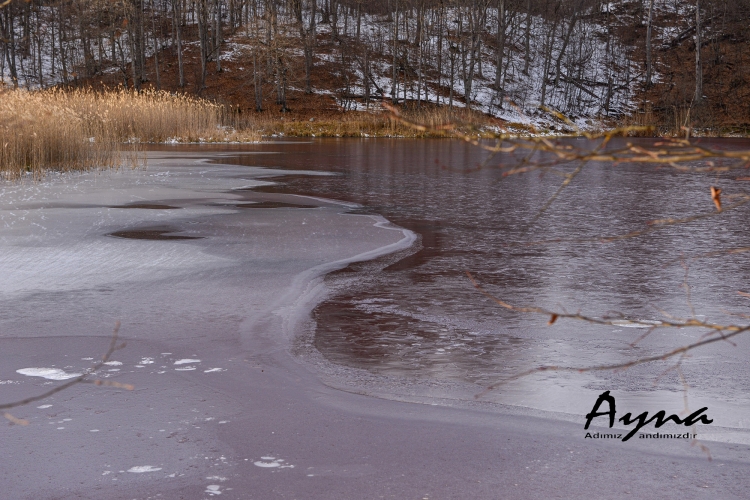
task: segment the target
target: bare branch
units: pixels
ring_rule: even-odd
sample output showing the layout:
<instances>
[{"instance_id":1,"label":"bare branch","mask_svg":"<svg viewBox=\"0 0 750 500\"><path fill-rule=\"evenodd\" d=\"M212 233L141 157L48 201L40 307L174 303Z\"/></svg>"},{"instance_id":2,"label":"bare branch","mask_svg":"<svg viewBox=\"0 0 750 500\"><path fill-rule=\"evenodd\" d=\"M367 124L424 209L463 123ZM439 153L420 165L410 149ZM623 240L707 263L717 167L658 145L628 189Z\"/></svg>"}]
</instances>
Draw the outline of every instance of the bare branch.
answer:
<instances>
[{"instance_id":1,"label":"bare branch","mask_svg":"<svg viewBox=\"0 0 750 500\"><path fill-rule=\"evenodd\" d=\"M89 383L120 388L128 390L134 390L134 385L96 380L92 381L87 379L92 375L98 371L110 358L114 352L125 347L125 343L117 345L120 322L118 321L114 328L109 347L99 362L89 369L83 374L46 392L39 395L8 403L0 404L0 410L3 410L25 405L31 403L45 399L57 393L65 390L75 385L82 383ZM7 419L9 414L5 413Z\"/></svg>"},{"instance_id":2,"label":"bare branch","mask_svg":"<svg viewBox=\"0 0 750 500\"><path fill-rule=\"evenodd\" d=\"M563 242L568 243L581 243L592 242L609 243L641 236L675 225L684 224L724 214L750 203L750 195L743 195L743 200L729 206L725 207L720 211L714 211L683 218L677 219L659 219L648 222L648 227L641 230L637 230L622 234L607 236L599 236L584 238L561 238L546 240L539 240L528 242L510 243L506 243L507 246L527 246L544 245ZM738 249L727 253L739 253L746 250L742 249Z\"/></svg>"},{"instance_id":3,"label":"bare branch","mask_svg":"<svg viewBox=\"0 0 750 500\"><path fill-rule=\"evenodd\" d=\"M688 327L707 328L714 331L716 335L674 349L657 355L640 358L626 362L604 365L577 367L555 366L542 366L528 370L497 382L489 386L474 397L479 398L496 388L515 380L537 373L548 371L573 371L581 373L585 372L623 369L650 362L666 360L678 355L682 355L697 348L721 341L727 341L733 337L750 330L750 325L722 325L701 321L694 318L682 321L662 321L657 324L647 323L638 320L598 318L586 316L579 313L570 313L551 311L537 306L521 307L512 305L500 299L483 289L470 273L465 272L476 289L502 307L512 311L528 313L534 313L556 318L566 318L579 320L595 324L618 326L625 324L649 326L654 329L659 328L683 328ZM550 320L549 325L555 322Z\"/></svg>"}]
</instances>

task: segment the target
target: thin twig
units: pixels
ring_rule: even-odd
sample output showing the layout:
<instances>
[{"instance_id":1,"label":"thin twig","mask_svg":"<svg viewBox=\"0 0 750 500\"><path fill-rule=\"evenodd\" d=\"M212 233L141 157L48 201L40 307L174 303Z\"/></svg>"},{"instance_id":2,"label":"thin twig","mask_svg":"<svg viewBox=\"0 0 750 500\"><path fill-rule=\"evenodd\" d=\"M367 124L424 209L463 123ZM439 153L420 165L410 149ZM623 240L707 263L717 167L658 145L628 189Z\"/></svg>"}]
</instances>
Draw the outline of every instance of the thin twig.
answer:
<instances>
[{"instance_id":1,"label":"thin twig","mask_svg":"<svg viewBox=\"0 0 750 500\"><path fill-rule=\"evenodd\" d=\"M617 235L599 236L584 238L560 238L545 240L539 240L527 242L506 243L505 246L529 246L546 245L556 243L590 243L595 242L606 243L610 243L646 235L674 225L684 224L721 215L750 203L750 196L745 195L743 201L724 207L722 211L714 211L683 218L679 219L660 219L649 222L647 228ZM740 253L740 250L745 252L744 248L730 253Z\"/></svg>"},{"instance_id":2,"label":"thin twig","mask_svg":"<svg viewBox=\"0 0 750 500\"><path fill-rule=\"evenodd\" d=\"M478 398L504 384L537 373L548 371L568 371L583 372L625 369L630 367L655 361L662 361L706 345L721 341L726 341L735 336L750 330L750 325L722 325L705 322L692 318L681 322L669 321L662 321L657 324L646 323L642 321L626 319L613 320L586 316L579 313L570 313L553 311L534 306L521 307L512 305L496 297L483 289L470 273L466 272L471 282L481 293L495 302L502 307L517 312L534 313L550 317L549 326L559 318L575 319L596 324L622 326L623 321L628 324L649 326L653 328L682 328L689 327L708 328L717 332L718 336L703 339L660 354L641 358L625 362L605 365L578 367L554 366L542 366L528 370L490 385L474 397Z\"/></svg>"},{"instance_id":3,"label":"thin twig","mask_svg":"<svg viewBox=\"0 0 750 500\"><path fill-rule=\"evenodd\" d=\"M0 404L0 410L4 410L24 405L45 399L57 393L65 390L75 385L82 383L93 383L96 385L103 385L121 388L128 390L134 389L134 386L127 384L111 383L100 381L91 381L86 379L99 370L109 359L114 352L125 347L125 343L117 345L120 322L118 321L114 328L109 347L100 361L81 375L65 383L55 387L46 392L39 395L8 403Z\"/></svg>"}]
</instances>

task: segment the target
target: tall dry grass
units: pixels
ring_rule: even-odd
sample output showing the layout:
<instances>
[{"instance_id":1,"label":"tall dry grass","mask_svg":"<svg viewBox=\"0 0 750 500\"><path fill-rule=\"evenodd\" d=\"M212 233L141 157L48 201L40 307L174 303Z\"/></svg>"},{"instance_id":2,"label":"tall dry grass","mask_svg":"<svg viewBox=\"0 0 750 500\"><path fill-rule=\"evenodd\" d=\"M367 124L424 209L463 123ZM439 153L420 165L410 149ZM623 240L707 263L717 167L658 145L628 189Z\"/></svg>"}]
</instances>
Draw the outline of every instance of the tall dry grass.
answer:
<instances>
[{"instance_id":1,"label":"tall dry grass","mask_svg":"<svg viewBox=\"0 0 750 500\"><path fill-rule=\"evenodd\" d=\"M70 170L114 167L126 160L135 161L140 143L176 140L181 142L227 140L227 130L222 127L226 112L224 107L206 100L165 92L149 91L138 94L125 91L98 92L91 90L78 90L68 91L53 89L40 91L9 90L0 92L0 174L7 178L16 178L29 172L38 178L46 169Z\"/></svg>"},{"instance_id":2,"label":"tall dry grass","mask_svg":"<svg viewBox=\"0 0 750 500\"><path fill-rule=\"evenodd\" d=\"M387 112L349 112L342 116L309 120L284 116L250 113L241 115L238 110L203 99L153 90L137 93L121 90L108 91L51 89L39 91L0 90L0 177L15 178L30 174L37 178L50 169L63 171L114 167L127 162L138 164L140 144L151 142L190 142L257 141L264 135L336 137L431 137L452 135L448 130L436 131L442 125L453 124L457 132L474 133L491 124L488 118L480 113L458 108L424 106L420 109L401 109L401 116L435 130L419 131L402 123Z\"/></svg>"}]
</instances>

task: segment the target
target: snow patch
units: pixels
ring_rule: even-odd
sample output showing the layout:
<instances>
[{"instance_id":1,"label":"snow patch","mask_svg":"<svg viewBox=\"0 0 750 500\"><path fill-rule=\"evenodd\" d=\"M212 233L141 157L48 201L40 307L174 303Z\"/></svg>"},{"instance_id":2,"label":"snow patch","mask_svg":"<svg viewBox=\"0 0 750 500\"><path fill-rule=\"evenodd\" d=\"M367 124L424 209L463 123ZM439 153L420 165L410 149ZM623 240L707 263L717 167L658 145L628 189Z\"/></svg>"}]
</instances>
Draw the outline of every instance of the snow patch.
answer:
<instances>
[{"instance_id":1,"label":"snow patch","mask_svg":"<svg viewBox=\"0 0 750 500\"><path fill-rule=\"evenodd\" d=\"M220 490L220 485L208 485L206 488L205 493L210 495L212 496L217 495L221 495L222 492Z\"/></svg>"},{"instance_id":2,"label":"snow patch","mask_svg":"<svg viewBox=\"0 0 750 500\"><path fill-rule=\"evenodd\" d=\"M198 359L180 359L182 360L175 361L174 364L175 365L187 364L192 363L199 363L202 361Z\"/></svg>"},{"instance_id":3,"label":"snow patch","mask_svg":"<svg viewBox=\"0 0 750 500\"><path fill-rule=\"evenodd\" d=\"M255 466L263 468L294 468L294 465L290 464L285 464L285 459L280 459L273 457L261 457L261 460L253 462Z\"/></svg>"},{"instance_id":4,"label":"snow patch","mask_svg":"<svg viewBox=\"0 0 750 500\"><path fill-rule=\"evenodd\" d=\"M644 320L615 320L611 323L616 326L630 328L651 328L662 324L662 321Z\"/></svg>"},{"instance_id":5,"label":"snow patch","mask_svg":"<svg viewBox=\"0 0 750 500\"><path fill-rule=\"evenodd\" d=\"M65 380L75 378L84 374L80 373L68 373L60 369L54 368L25 368L16 370L17 373L28 376L41 377L50 380Z\"/></svg>"},{"instance_id":6,"label":"snow patch","mask_svg":"<svg viewBox=\"0 0 750 500\"><path fill-rule=\"evenodd\" d=\"M142 466L134 466L127 470L127 472L136 473L142 473L153 472L158 471L163 469L156 467L154 467L149 465L146 465Z\"/></svg>"}]
</instances>

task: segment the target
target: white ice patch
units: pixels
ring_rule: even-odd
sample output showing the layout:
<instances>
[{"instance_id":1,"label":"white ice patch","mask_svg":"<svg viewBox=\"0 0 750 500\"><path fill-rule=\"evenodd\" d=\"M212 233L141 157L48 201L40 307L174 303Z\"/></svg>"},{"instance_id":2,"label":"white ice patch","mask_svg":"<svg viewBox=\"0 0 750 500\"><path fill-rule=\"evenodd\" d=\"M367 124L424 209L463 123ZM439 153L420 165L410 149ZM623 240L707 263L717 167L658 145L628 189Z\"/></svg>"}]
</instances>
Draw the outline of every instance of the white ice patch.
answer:
<instances>
[{"instance_id":1,"label":"white ice patch","mask_svg":"<svg viewBox=\"0 0 750 500\"><path fill-rule=\"evenodd\" d=\"M222 493L220 490L220 485L208 485L206 488L205 493L206 493L212 496L216 495L220 495Z\"/></svg>"},{"instance_id":2,"label":"white ice patch","mask_svg":"<svg viewBox=\"0 0 750 500\"><path fill-rule=\"evenodd\" d=\"M288 464L284 464L285 460L272 457L261 457L262 460L253 462L255 466L266 468L294 468L294 465Z\"/></svg>"},{"instance_id":3,"label":"white ice patch","mask_svg":"<svg viewBox=\"0 0 750 500\"><path fill-rule=\"evenodd\" d=\"M144 357L139 363L143 365L150 364L154 363L154 359L150 357Z\"/></svg>"},{"instance_id":4,"label":"white ice patch","mask_svg":"<svg viewBox=\"0 0 750 500\"><path fill-rule=\"evenodd\" d=\"M191 363L199 363L202 361L198 359L182 359L174 362L174 365L188 364Z\"/></svg>"},{"instance_id":5,"label":"white ice patch","mask_svg":"<svg viewBox=\"0 0 750 500\"><path fill-rule=\"evenodd\" d=\"M119 361L108 361L103 364L110 366L121 366L123 363Z\"/></svg>"},{"instance_id":6,"label":"white ice patch","mask_svg":"<svg viewBox=\"0 0 750 500\"><path fill-rule=\"evenodd\" d=\"M212 369L204 370L204 374L205 373L219 372L226 371L226 369L220 368L210 368Z\"/></svg>"},{"instance_id":7,"label":"white ice patch","mask_svg":"<svg viewBox=\"0 0 750 500\"><path fill-rule=\"evenodd\" d=\"M54 368L25 368L23 369L16 370L17 373L28 376L40 377L51 380L65 380L78 377L82 375L81 373L68 373L60 369Z\"/></svg>"},{"instance_id":8,"label":"white ice patch","mask_svg":"<svg viewBox=\"0 0 750 500\"><path fill-rule=\"evenodd\" d=\"M645 320L636 320L632 321L628 320L615 320L611 323L616 326L632 328L649 328L660 325L663 323L661 321Z\"/></svg>"},{"instance_id":9,"label":"white ice patch","mask_svg":"<svg viewBox=\"0 0 750 500\"><path fill-rule=\"evenodd\" d=\"M193 366L187 366L189 367L177 368L174 370L178 371L191 371L197 369Z\"/></svg>"},{"instance_id":10,"label":"white ice patch","mask_svg":"<svg viewBox=\"0 0 750 500\"><path fill-rule=\"evenodd\" d=\"M275 461L269 462L259 461L257 461L253 464L259 467L267 468L271 468L280 467L281 464Z\"/></svg>"},{"instance_id":11,"label":"white ice patch","mask_svg":"<svg viewBox=\"0 0 750 500\"><path fill-rule=\"evenodd\" d=\"M134 466L127 470L127 472L136 473L142 473L153 472L158 471L163 469L156 467L154 467L149 465L146 465L142 466Z\"/></svg>"},{"instance_id":12,"label":"white ice patch","mask_svg":"<svg viewBox=\"0 0 750 500\"><path fill-rule=\"evenodd\" d=\"M54 405L49 404L45 404L37 407L39 409L44 409L52 407Z\"/></svg>"},{"instance_id":13,"label":"white ice patch","mask_svg":"<svg viewBox=\"0 0 750 500\"><path fill-rule=\"evenodd\" d=\"M18 384L18 381L6 380L0 380L0 385Z\"/></svg>"}]
</instances>

